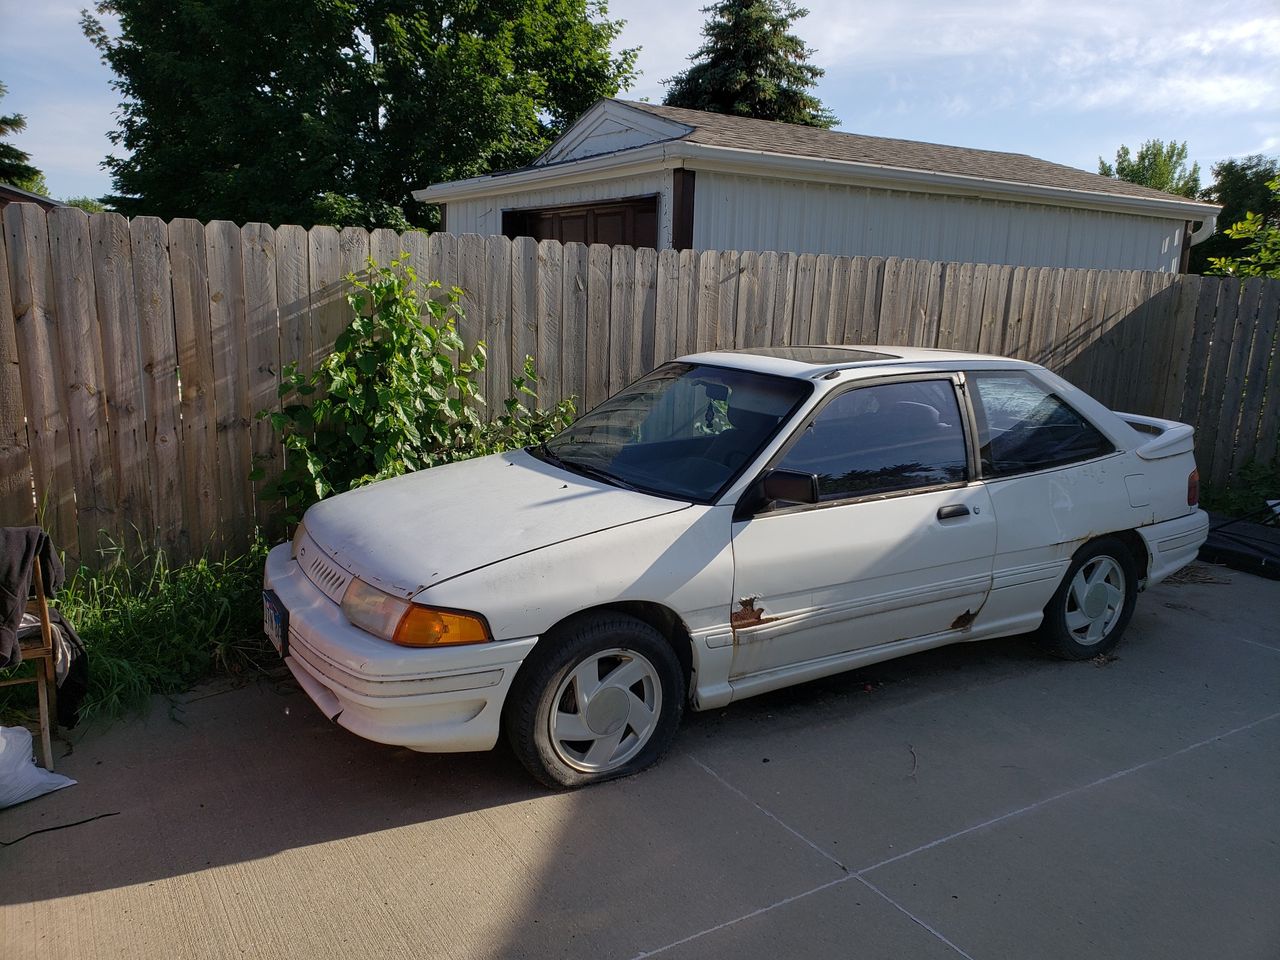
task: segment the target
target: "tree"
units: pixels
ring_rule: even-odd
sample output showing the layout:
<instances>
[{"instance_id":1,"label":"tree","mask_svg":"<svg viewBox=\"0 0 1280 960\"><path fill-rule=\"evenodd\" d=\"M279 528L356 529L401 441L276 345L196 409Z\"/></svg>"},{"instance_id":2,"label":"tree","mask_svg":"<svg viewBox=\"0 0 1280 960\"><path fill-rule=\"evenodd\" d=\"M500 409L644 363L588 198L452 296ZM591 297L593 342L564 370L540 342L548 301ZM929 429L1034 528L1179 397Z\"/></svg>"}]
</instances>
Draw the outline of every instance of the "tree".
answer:
<instances>
[{"instance_id":1,"label":"tree","mask_svg":"<svg viewBox=\"0 0 1280 960\"><path fill-rule=\"evenodd\" d=\"M79 196L75 197L67 198L62 201L65 205L76 207L90 214L106 212L108 208L101 200L87 196Z\"/></svg>"},{"instance_id":2,"label":"tree","mask_svg":"<svg viewBox=\"0 0 1280 960\"><path fill-rule=\"evenodd\" d=\"M1249 242L1244 238L1234 238L1228 235L1226 228L1244 220L1250 211L1260 214L1265 224L1280 224L1280 202L1268 187L1268 182L1280 176L1280 157L1267 158L1259 155L1224 160L1213 167L1214 182L1202 191L1201 198L1222 205L1218 232L1191 249L1189 271L1195 273L1205 272L1211 258L1228 258L1240 255Z\"/></svg>"},{"instance_id":3,"label":"tree","mask_svg":"<svg viewBox=\"0 0 1280 960\"><path fill-rule=\"evenodd\" d=\"M1269 221L1261 214L1249 211L1243 220L1227 228L1225 232L1228 237L1243 242L1244 248L1239 256L1210 258L1209 272L1223 275L1243 277L1264 277L1280 279L1280 222L1273 218ZM1280 176L1269 181L1266 185L1270 195L1268 199L1269 204L1280 206Z\"/></svg>"},{"instance_id":4,"label":"tree","mask_svg":"<svg viewBox=\"0 0 1280 960\"><path fill-rule=\"evenodd\" d=\"M45 193L43 175L39 169L30 164L29 154L2 140L26 129L26 117L20 114L0 115L0 183L5 183L32 192ZM7 94L7 87L0 82L0 100Z\"/></svg>"},{"instance_id":5,"label":"tree","mask_svg":"<svg viewBox=\"0 0 1280 960\"><path fill-rule=\"evenodd\" d=\"M1187 168L1188 148L1186 142L1171 141L1167 144L1159 139L1144 141L1134 157L1127 145L1121 145L1117 152L1114 166L1099 157L1099 175L1118 179L1193 199L1200 194L1200 172L1198 162Z\"/></svg>"},{"instance_id":6,"label":"tree","mask_svg":"<svg viewBox=\"0 0 1280 960\"><path fill-rule=\"evenodd\" d=\"M84 13L81 27L114 73L121 101L119 128L110 136L123 152L104 161L118 195L109 199L122 213L282 223L387 226L432 225L435 212L411 201L410 189L529 162L594 99L615 94L634 77L635 50L609 51L622 23L606 19L605 3L594 0L451 0L299 0L293 3L244 3L239 0L98 0L97 13L118 16L119 34L109 34L100 16Z\"/></svg>"},{"instance_id":7,"label":"tree","mask_svg":"<svg viewBox=\"0 0 1280 960\"><path fill-rule=\"evenodd\" d=\"M723 0L701 10L710 15L703 28L704 44L689 58L694 65L667 81L666 105L827 128L839 122L810 91L825 71L809 62L815 51L789 31L793 22L806 16L808 11L799 7L791 0Z\"/></svg>"}]
</instances>

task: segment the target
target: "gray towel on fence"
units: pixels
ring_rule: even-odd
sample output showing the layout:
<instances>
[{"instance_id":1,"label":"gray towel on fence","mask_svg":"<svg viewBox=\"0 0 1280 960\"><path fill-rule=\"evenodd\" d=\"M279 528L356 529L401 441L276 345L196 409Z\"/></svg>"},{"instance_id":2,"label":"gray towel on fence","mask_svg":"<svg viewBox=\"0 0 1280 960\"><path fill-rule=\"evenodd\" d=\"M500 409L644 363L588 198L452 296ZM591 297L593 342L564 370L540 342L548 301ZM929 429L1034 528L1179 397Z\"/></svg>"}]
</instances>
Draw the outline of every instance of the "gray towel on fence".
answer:
<instances>
[{"instance_id":1,"label":"gray towel on fence","mask_svg":"<svg viewBox=\"0 0 1280 960\"><path fill-rule=\"evenodd\" d=\"M38 556L41 562L46 596L53 596L63 583L65 575L63 566L48 535L38 527L0 527L0 669L15 666L21 662L17 631L30 594L34 560Z\"/></svg>"}]
</instances>

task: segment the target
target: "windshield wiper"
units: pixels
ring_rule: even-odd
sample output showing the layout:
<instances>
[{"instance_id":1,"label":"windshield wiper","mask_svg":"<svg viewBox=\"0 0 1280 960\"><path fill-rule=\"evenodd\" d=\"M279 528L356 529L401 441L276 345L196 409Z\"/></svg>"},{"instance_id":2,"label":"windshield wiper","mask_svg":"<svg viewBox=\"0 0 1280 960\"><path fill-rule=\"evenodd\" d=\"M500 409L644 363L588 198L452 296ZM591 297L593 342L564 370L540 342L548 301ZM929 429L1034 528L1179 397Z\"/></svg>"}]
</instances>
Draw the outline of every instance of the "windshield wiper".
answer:
<instances>
[{"instance_id":1,"label":"windshield wiper","mask_svg":"<svg viewBox=\"0 0 1280 960\"><path fill-rule=\"evenodd\" d=\"M568 461L551 451L545 441L538 445L537 450L544 458L565 470L594 478L611 485L632 491L642 492L638 487L602 469L585 464L578 461Z\"/></svg>"}]
</instances>

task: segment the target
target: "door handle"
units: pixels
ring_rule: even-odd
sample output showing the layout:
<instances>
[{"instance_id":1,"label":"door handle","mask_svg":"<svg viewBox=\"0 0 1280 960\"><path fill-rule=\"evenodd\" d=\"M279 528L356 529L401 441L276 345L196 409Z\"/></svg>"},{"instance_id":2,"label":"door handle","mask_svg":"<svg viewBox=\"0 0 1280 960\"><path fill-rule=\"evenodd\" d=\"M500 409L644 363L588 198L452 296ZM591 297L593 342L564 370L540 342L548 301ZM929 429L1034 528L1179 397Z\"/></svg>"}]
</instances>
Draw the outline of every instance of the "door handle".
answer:
<instances>
[{"instance_id":1,"label":"door handle","mask_svg":"<svg viewBox=\"0 0 1280 960\"><path fill-rule=\"evenodd\" d=\"M940 521L962 517L970 514L970 510L968 506L963 504L954 504L941 507L937 512L937 517Z\"/></svg>"}]
</instances>

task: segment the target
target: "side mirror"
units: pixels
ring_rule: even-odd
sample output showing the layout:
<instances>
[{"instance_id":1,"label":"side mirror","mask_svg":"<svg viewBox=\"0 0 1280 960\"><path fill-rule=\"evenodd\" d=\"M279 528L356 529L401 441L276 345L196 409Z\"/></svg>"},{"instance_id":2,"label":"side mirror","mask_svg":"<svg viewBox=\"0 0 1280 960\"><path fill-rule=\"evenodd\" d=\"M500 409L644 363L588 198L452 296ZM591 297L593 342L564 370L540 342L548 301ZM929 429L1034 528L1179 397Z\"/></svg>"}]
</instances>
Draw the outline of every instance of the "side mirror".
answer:
<instances>
[{"instance_id":1,"label":"side mirror","mask_svg":"<svg viewBox=\"0 0 1280 960\"><path fill-rule=\"evenodd\" d=\"M818 478L814 474L782 469L770 470L763 478L761 486L762 499L769 501L781 501L808 504L816 503L819 499Z\"/></svg>"}]
</instances>

